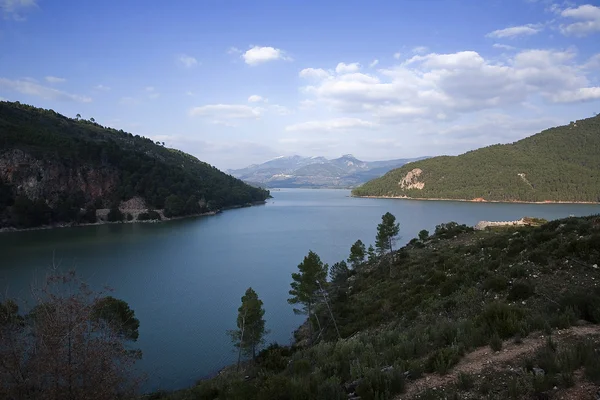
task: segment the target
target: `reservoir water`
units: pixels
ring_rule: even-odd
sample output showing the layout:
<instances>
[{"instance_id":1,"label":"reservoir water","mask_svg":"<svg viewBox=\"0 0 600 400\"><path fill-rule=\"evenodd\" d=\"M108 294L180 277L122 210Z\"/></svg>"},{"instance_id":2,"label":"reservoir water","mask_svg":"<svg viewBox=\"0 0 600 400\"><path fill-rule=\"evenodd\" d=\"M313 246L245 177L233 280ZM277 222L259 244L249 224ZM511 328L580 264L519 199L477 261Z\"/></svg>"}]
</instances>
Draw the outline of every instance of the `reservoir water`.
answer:
<instances>
[{"instance_id":1,"label":"reservoir water","mask_svg":"<svg viewBox=\"0 0 600 400\"><path fill-rule=\"evenodd\" d=\"M264 302L269 340L288 344L303 318L294 314L287 302L291 274L310 249L316 252L329 264L347 258L351 244L359 238L367 244L374 243L376 227L385 211L393 212L401 226L399 245L406 243L422 229L433 231L438 223L453 221L473 225L482 220L513 220L528 216L551 219L600 213L599 205L543 204L515 204L351 198L348 190L283 189L272 191L273 198L266 205L232 210L214 216L179 220L156 224L119 224L8 233L0 234L0 289L12 297L28 299L30 282L44 274L53 262L65 270L73 267L93 287L99 289L107 285L114 289L113 295L128 302L141 322L138 346L144 353L138 367L148 375L146 390L183 388L191 385L199 378L206 376L235 361L236 355L225 330L234 328L241 296L248 287L253 287Z\"/></svg>"}]
</instances>

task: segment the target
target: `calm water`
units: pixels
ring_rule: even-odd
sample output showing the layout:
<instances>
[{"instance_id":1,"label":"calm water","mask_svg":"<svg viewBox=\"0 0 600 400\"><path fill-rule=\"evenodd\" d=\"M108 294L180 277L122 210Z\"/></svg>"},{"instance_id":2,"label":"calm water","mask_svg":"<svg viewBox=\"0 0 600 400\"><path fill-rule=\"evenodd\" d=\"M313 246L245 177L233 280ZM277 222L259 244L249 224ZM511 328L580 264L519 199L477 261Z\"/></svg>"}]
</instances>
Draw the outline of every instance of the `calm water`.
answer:
<instances>
[{"instance_id":1,"label":"calm water","mask_svg":"<svg viewBox=\"0 0 600 400\"><path fill-rule=\"evenodd\" d=\"M349 191L286 189L272 192L274 197L266 205L228 211L216 216L154 224L124 224L0 234L0 290L27 299L29 284L55 261L65 268L75 267L88 282L99 289L106 284L115 290L114 295L128 302L141 322L138 345L143 351L143 361L138 365L150 377L146 389L174 389L191 385L197 378L205 376L234 361L236 356L225 331L234 327L241 296L247 287L253 287L265 303L267 326L272 331L268 340L289 343L293 331L302 321L302 317L294 315L286 301L292 274L309 249L316 251L325 262L332 263L346 258L352 243L358 239L368 244L374 242L376 227L385 211L393 212L401 224L402 244L416 236L421 229L433 230L436 224L453 220L471 225L481 220L512 220L527 216L550 218L600 213L600 205L556 205L498 204L349 198Z\"/></svg>"}]
</instances>

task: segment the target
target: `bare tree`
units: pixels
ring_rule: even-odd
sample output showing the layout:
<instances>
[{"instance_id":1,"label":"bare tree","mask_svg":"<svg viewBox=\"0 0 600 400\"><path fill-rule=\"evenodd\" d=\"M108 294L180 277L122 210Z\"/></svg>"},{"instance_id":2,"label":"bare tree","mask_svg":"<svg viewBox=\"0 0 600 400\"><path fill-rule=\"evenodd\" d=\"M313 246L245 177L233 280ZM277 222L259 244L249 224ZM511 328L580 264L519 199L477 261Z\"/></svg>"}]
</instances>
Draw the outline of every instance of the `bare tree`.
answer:
<instances>
[{"instance_id":1,"label":"bare tree","mask_svg":"<svg viewBox=\"0 0 600 400\"><path fill-rule=\"evenodd\" d=\"M132 374L134 364L141 356L141 351L129 348L128 343L136 339L139 323L125 302L93 291L72 272L61 274L54 272L46 278L42 286L32 291L35 305L29 313L21 315L15 302L8 300L0 305L0 398L65 399L69 400L82 399L98 400L113 399L134 394L140 380Z\"/></svg>"}]
</instances>

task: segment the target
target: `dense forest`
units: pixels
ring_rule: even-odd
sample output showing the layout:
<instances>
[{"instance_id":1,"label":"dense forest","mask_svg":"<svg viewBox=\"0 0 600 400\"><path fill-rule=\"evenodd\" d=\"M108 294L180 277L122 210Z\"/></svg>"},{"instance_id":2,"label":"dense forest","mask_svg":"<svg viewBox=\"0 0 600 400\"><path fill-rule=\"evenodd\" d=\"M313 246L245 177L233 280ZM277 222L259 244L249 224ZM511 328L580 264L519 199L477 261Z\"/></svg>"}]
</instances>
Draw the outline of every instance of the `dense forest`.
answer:
<instances>
[{"instance_id":1,"label":"dense forest","mask_svg":"<svg viewBox=\"0 0 600 400\"><path fill-rule=\"evenodd\" d=\"M392 244L402 229L390 213L383 216L374 238L375 247L358 241L352 245L348 259L328 266L311 250L291 278L289 303L299 312L307 315L307 321L295 334L296 340L293 346L269 345L240 367L232 366L211 379L201 381L192 388L172 393L154 393L151 399L190 400L228 399L287 400L481 399L541 399L594 398L600 379L600 356L600 215L547 222L530 218L531 226L510 226L479 231L453 222L439 224L433 233L422 231L404 247L394 251ZM242 299L234 344L247 349L259 343L265 326L263 306L256 293L250 288ZM244 338L244 322L247 329L250 324L257 324L259 336Z\"/></svg>"},{"instance_id":2,"label":"dense forest","mask_svg":"<svg viewBox=\"0 0 600 400\"><path fill-rule=\"evenodd\" d=\"M572 122L568 125L552 128L511 144L495 145L468 152L459 156L441 156L411 163L389 172L383 177L370 181L352 192L357 196L391 196L417 198L459 199L470 200L543 202L548 201L583 202L600 202L600 116ZM406 178L412 170L414 176Z\"/></svg>"},{"instance_id":3,"label":"dense forest","mask_svg":"<svg viewBox=\"0 0 600 400\"><path fill-rule=\"evenodd\" d=\"M0 226L27 227L63 222L95 222L97 208L112 208L108 219L117 220L123 218L118 209L119 203L139 196L144 200L148 209L164 209L164 216L183 216L266 200L268 191L252 187L181 151L168 148L147 138L102 126L92 119L69 118L55 112L18 103L0 102Z\"/></svg>"}]
</instances>

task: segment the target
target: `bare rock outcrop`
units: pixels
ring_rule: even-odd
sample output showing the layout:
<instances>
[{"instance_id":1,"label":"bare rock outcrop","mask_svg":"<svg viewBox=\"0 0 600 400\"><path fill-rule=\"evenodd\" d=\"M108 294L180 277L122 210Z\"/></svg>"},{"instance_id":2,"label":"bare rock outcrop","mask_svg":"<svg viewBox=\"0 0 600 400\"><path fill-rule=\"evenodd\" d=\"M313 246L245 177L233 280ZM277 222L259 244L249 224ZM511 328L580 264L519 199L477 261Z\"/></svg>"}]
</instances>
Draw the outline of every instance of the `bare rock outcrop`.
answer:
<instances>
[{"instance_id":1,"label":"bare rock outcrop","mask_svg":"<svg viewBox=\"0 0 600 400\"><path fill-rule=\"evenodd\" d=\"M402 190L415 189L422 190L426 184L424 182L420 182L419 179L423 171L419 168L415 168L407 173L405 177L399 183Z\"/></svg>"}]
</instances>

